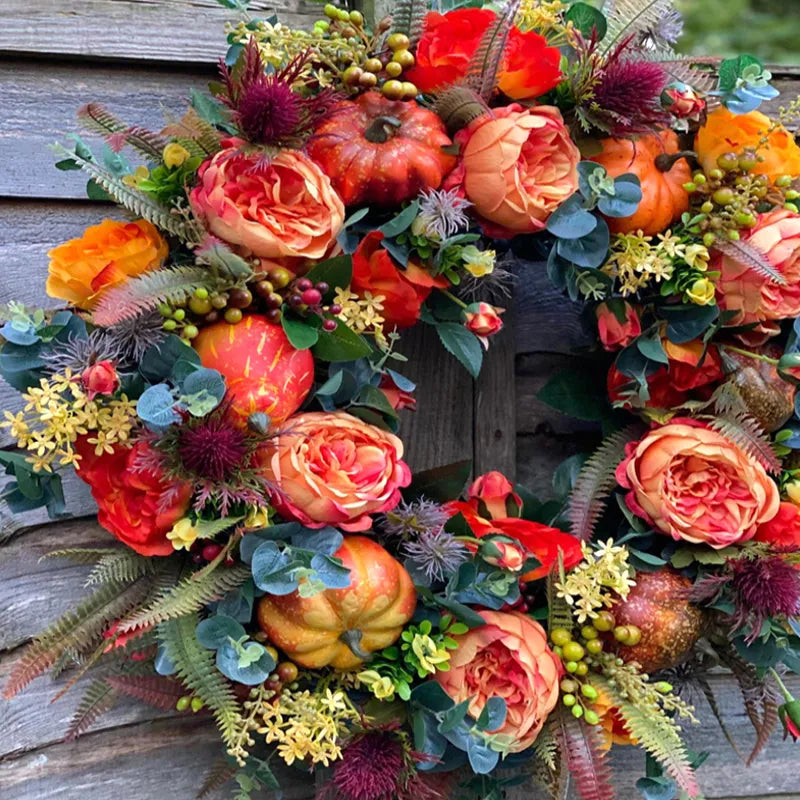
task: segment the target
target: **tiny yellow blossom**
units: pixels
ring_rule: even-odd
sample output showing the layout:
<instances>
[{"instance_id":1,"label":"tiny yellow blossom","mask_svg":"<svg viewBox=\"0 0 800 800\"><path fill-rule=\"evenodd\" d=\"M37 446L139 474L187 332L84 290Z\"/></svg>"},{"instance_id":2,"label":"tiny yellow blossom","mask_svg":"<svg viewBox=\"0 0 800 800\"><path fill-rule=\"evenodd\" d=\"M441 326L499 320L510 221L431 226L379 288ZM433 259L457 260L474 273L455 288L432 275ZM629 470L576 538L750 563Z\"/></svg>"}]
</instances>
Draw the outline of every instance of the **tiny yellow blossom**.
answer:
<instances>
[{"instance_id":1,"label":"tiny yellow blossom","mask_svg":"<svg viewBox=\"0 0 800 800\"><path fill-rule=\"evenodd\" d=\"M484 277L492 273L495 267L496 259L496 252L493 250L481 250L473 245L469 245L462 248L461 255L465 269L474 277L479 278Z\"/></svg>"},{"instance_id":2,"label":"tiny yellow blossom","mask_svg":"<svg viewBox=\"0 0 800 800\"><path fill-rule=\"evenodd\" d=\"M122 182L126 185L132 188L136 188L139 184L148 179L149 179L150 175L149 169L144 164L136 167L134 173L122 176Z\"/></svg>"},{"instance_id":3,"label":"tiny yellow blossom","mask_svg":"<svg viewBox=\"0 0 800 800\"><path fill-rule=\"evenodd\" d=\"M429 635L416 633L411 643L411 650L418 659L419 667L431 675L436 672L440 665L449 663L450 655L444 648L439 648Z\"/></svg>"},{"instance_id":4,"label":"tiny yellow blossom","mask_svg":"<svg viewBox=\"0 0 800 800\"><path fill-rule=\"evenodd\" d=\"M700 271L706 271L710 255L707 248L701 244L690 244L686 246L683 256L684 261L690 266Z\"/></svg>"},{"instance_id":5,"label":"tiny yellow blossom","mask_svg":"<svg viewBox=\"0 0 800 800\"><path fill-rule=\"evenodd\" d=\"M784 488L787 496L794 504L800 506L800 480L794 480L794 481L787 483Z\"/></svg>"},{"instance_id":6,"label":"tiny yellow blossom","mask_svg":"<svg viewBox=\"0 0 800 800\"><path fill-rule=\"evenodd\" d=\"M269 523L268 509L266 507L254 505L249 508L242 524L246 530L257 530L266 527Z\"/></svg>"},{"instance_id":7,"label":"tiny yellow blossom","mask_svg":"<svg viewBox=\"0 0 800 800\"><path fill-rule=\"evenodd\" d=\"M362 298L347 289L337 287L333 303L342 307L338 316L349 328L358 333L372 333L377 336L382 335L384 319L380 314L383 309L384 296L380 295L374 296L367 290Z\"/></svg>"},{"instance_id":8,"label":"tiny yellow blossom","mask_svg":"<svg viewBox=\"0 0 800 800\"><path fill-rule=\"evenodd\" d=\"M181 166L190 156L189 151L180 144L176 142L172 142L165 147L162 155L164 164L169 168L176 168Z\"/></svg>"},{"instance_id":9,"label":"tiny yellow blossom","mask_svg":"<svg viewBox=\"0 0 800 800\"><path fill-rule=\"evenodd\" d=\"M685 293L688 300L697 305L703 306L715 303L715 287L712 281L707 278L699 278L692 283Z\"/></svg>"},{"instance_id":10,"label":"tiny yellow blossom","mask_svg":"<svg viewBox=\"0 0 800 800\"><path fill-rule=\"evenodd\" d=\"M198 529L191 520L187 518L182 518L175 523L170 531L166 534L176 551L183 549L188 551L196 540L198 535Z\"/></svg>"},{"instance_id":11,"label":"tiny yellow blossom","mask_svg":"<svg viewBox=\"0 0 800 800\"><path fill-rule=\"evenodd\" d=\"M382 676L375 670L364 670L356 675L359 682L367 687L377 699L383 700L392 698L395 693L395 687L391 680L388 676Z\"/></svg>"}]
</instances>

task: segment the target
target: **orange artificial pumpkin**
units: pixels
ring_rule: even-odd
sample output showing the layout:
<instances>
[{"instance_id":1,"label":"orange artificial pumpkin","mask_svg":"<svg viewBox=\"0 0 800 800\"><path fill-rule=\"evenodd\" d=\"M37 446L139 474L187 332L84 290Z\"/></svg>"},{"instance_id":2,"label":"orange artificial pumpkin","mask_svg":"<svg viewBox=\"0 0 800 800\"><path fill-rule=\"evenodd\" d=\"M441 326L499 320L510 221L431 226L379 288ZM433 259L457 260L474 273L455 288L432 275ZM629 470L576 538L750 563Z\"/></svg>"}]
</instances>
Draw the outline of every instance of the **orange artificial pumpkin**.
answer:
<instances>
[{"instance_id":1,"label":"orange artificial pumpkin","mask_svg":"<svg viewBox=\"0 0 800 800\"><path fill-rule=\"evenodd\" d=\"M236 325L221 321L203 329L192 343L204 367L216 369L225 377L233 420L239 419L243 426L251 414L261 412L269 416L272 423L283 421L298 409L305 399L313 385L314 367L313 357L309 350L297 350L290 343L281 325L269 322L266 317L252 314Z\"/></svg>"},{"instance_id":2,"label":"orange artificial pumpkin","mask_svg":"<svg viewBox=\"0 0 800 800\"><path fill-rule=\"evenodd\" d=\"M622 218L606 218L610 229L613 233L627 233L641 230L648 236L664 231L689 208L689 196L683 185L691 180L691 170L684 157L690 153L680 150L677 135L672 131L661 131L658 135L650 134L635 140L607 138L600 141L602 153L592 156L591 160L605 167L609 175L615 178L626 173L633 173L639 178L643 197L637 210L633 215Z\"/></svg>"},{"instance_id":3,"label":"orange artificial pumpkin","mask_svg":"<svg viewBox=\"0 0 800 800\"><path fill-rule=\"evenodd\" d=\"M400 635L403 627L413 615L416 605L416 593L412 580L404 567L372 539L356 535L347 537L335 554L350 571L350 586L344 589L329 589L305 599L297 592L283 596L267 595L259 600L257 611L258 623L273 644L299 665L312 669L330 666L342 670L357 668L373 652L391 645Z\"/></svg>"},{"instance_id":4,"label":"orange artificial pumpkin","mask_svg":"<svg viewBox=\"0 0 800 800\"><path fill-rule=\"evenodd\" d=\"M368 204L389 207L396 207L427 189L437 189L456 162L456 157L447 153L441 148L452 144L441 119L433 112L410 101L392 101L371 90L352 100L341 101L321 122L308 143L308 153L329 177L334 188L346 205Z\"/></svg>"}]
</instances>

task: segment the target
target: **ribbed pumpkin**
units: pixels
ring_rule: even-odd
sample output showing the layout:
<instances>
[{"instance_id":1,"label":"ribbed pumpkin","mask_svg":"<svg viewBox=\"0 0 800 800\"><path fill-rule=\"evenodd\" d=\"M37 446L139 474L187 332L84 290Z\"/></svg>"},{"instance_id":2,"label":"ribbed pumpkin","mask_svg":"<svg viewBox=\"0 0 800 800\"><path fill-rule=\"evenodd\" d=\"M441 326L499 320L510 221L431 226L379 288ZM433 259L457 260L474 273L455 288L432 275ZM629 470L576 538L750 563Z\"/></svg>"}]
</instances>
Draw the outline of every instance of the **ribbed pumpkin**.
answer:
<instances>
[{"instance_id":1,"label":"ribbed pumpkin","mask_svg":"<svg viewBox=\"0 0 800 800\"><path fill-rule=\"evenodd\" d=\"M400 635L403 627L413 615L416 605L416 593L412 580L404 567L376 542L364 536L348 536L335 554L350 571L350 586L344 589L328 589L311 597L304 598L297 592L283 596L265 596L258 602L257 615L258 623L271 642L297 664L312 669L330 666L344 671L361 665L370 653L391 645Z\"/></svg>"},{"instance_id":2,"label":"ribbed pumpkin","mask_svg":"<svg viewBox=\"0 0 800 800\"><path fill-rule=\"evenodd\" d=\"M626 173L633 173L639 178L643 196L636 213L628 217L607 219L611 231L615 233L629 233L640 229L649 236L664 231L689 208L689 196L682 184L691 181L691 171L684 156L688 154L680 150L677 135L672 131L662 131L658 134L650 134L635 140L607 138L600 141L602 153L592 156L591 160L605 167L610 176L617 177Z\"/></svg>"}]
</instances>

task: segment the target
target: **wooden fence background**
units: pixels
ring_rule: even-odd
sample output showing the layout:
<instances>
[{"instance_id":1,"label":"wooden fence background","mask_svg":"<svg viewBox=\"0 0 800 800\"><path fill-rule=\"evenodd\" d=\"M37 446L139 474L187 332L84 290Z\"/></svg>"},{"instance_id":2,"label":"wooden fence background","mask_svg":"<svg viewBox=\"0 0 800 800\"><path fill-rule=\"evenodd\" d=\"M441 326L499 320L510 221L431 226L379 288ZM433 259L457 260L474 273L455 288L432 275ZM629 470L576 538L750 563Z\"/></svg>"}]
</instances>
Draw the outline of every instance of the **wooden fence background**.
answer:
<instances>
[{"instance_id":1,"label":"wooden fence background","mask_svg":"<svg viewBox=\"0 0 800 800\"><path fill-rule=\"evenodd\" d=\"M47 250L107 216L118 216L116 209L85 200L84 181L78 173L55 171L47 146L75 128L74 111L88 100L105 103L126 121L160 127L163 112L180 114L191 87L203 89L225 49L222 27L228 13L211 0L5 0L0 23L0 304L15 298L34 305L53 303L44 294ZM589 367L592 356L570 356L570 349L585 342L576 310L551 289L534 264L519 277L513 326L495 339L479 383L473 383L424 331L415 331L404 343L419 382L420 411L404 419L402 432L412 468L422 469L462 458L474 458L476 472L500 468L546 497L555 464L594 441L596 432L543 406L534 396L554 370L566 366ZM219 749L214 726L205 717L174 718L131 702L122 702L76 743L64 743L63 735L86 681L52 704L58 688L44 676L11 702L0 702L0 799L106 800L112 796L125 800L190 800ZM73 520L52 524L38 511L13 519L3 510L0 523L0 685L4 681L25 643L43 627L72 606L81 595L87 569L40 557L52 549L108 542L108 535L92 520L92 503L84 487L75 481L67 487ZM700 774L708 798L800 798L800 785L791 744L774 740L753 769L746 770L719 732L702 700L698 707L707 722L688 733L693 748L713 752ZM748 743L752 736L739 699L724 676L714 678L721 708L734 735ZM642 768L642 757L630 747L614 756L621 800L639 797L632 785ZM255 12L275 9L284 23L302 23L319 16L320 6L300 0L280 0L280 5L252 2ZM286 798L311 798L314 781L304 772L284 770ZM778 70L775 76L791 91L800 89L800 71ZM18 402L13 391L0 387L0 408L13 408ZM515 796L532 797L526 789Z\"/></svg>"}]
</instances>

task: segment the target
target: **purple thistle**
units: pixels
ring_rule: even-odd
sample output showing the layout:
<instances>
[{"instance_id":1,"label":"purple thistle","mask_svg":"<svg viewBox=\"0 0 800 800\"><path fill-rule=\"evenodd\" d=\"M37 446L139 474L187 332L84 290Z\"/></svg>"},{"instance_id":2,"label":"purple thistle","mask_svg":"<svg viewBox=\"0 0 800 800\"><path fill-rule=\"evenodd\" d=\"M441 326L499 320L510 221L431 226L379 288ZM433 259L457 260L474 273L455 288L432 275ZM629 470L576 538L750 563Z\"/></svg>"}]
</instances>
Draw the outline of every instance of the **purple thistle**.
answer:
<instances>
[{"instance_id":1,"label":"purple thistle","mask_svg":"<svg viewBox=\"0 0 800 800\"><path fill-rule=\"evenodd\" d=\"M396 736L378 731L367 733L350 744L343 750L342 756L333 769L332 784L338 792L338 796L347 800L390 800L397 796L407 770L404 749Z\"/></svg>"},{"instance_id":2,"label":"purple thistle","mask_svg":"<svg viewBox=\"0 0 800 800\"><path fill-rule=\"evenodd\" d=\"M432 533L440 531L451 515L437 503L422 498L411 502L403 501L391 511L386 513L384 517L383 530L387 535L404 540L415 538L424 533Z\"/></svg>"},{"instance_id":3,"label":"purple thistle","mask_svg":"<svg viewBox=\"0 0 800 800\"><path fill-rule=\"evenodd\" d=\"M430 583L446 580L449 575L455 572L461 564L469 558L469 552L466 547L451 534L440 528L438 531L421 533L415 541L407 541L402 547L402 551L416 570L424 574Z\"/></svg>"}]
</instances>

